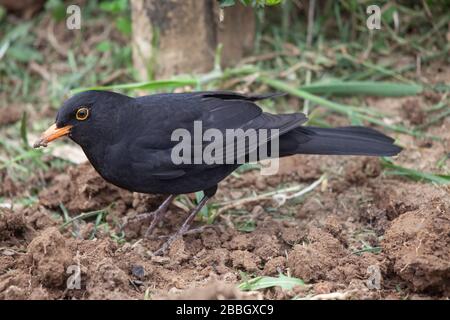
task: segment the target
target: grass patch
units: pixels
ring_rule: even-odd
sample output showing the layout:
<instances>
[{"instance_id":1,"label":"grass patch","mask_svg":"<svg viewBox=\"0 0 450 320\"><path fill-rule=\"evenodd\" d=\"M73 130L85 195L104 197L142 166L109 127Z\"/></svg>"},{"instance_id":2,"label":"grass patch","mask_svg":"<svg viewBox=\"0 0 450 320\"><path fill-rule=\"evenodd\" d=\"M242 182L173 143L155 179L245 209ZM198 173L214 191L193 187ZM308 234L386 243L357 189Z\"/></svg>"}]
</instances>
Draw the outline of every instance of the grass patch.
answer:
<instances>
[{"instance_id":1,"label":"grass patch","mask_svg":"<svg viewBox=\"0 0 450 320\"><path fill-rule=\"evenodd\" d=\"M450 175L435 174L431 173L423 172L413 169L406 168L402 166L394 164L393 161L387 158L382 158L381 162L383 167L385 168L384 174L389 175L401 176L415 181L428 182L439 184L450 184Z\"/></svg>"}]
</instances>

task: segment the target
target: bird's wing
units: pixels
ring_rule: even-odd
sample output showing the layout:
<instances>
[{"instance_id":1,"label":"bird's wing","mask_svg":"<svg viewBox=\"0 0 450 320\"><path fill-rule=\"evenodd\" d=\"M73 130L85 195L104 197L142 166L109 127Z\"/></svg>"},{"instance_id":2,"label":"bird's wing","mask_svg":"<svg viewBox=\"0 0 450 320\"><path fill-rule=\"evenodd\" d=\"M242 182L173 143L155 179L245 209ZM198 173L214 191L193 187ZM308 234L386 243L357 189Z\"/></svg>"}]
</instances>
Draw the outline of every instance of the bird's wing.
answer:
<instances>
[{"instance_id":1,"label":"bird's wing","mask_svg":"<svg viewBox=\"0 0 450 320\"><path fill-rule=\"evenodd\" d=\"M306 116L301 113L297 113L276 115L268 113L264 113L253 101L264 99L274 95L256 96L245 96L241 99L241 95L233 95L228 93L216 92L206 92L201 94L202 100L205 105L205 112L202 118L203 129L215 128L220 130L223 134L228 129L235 129L234 134L237 141L244 141L247 130L252 129L258 130L263 129L268 130L267 139L258 141L256 145L246 145L246 144L235 146L234 141L230 139L224 147L223 152L227 154L234 151L236 155L245 155L255 150L260 146L299 126L299 125L307 120Z\"/></svg>"},{"instance_id":2,"label":"bird's wing","mask_svg":"<svg viewBox=\"0 0 450 320\"><path fill-rule=\"evenodd\" d=\"M131 159L132 166L157 178L164 179L178 178L187 172L192 170L194 166L184 165L174 165L170 157L173 148L180 141L171 141L172 133L177 129L186 130L193 138L194 132L194 121L201 121L203 133L209 129L218 129L225 136L227 129L242 129L243 133L237 134L237 138L249 129L276 129L277 133L272 136L268 135L268 140L291 130L307 120L306 116L300 113L277 115L265 113L254 102L274 95L250 96L224 91L213 91L211 92L201 92L174 94L160 94L136 98L139 105L133 118L139 120L129 126L134 132L128 136L134 139L128 143L130 149L128 154ZM254 150L262 143L268 141L258 141L258 145L251 147L245 146L245 150L235 150L237 154L245 154ZM225 155L235 145L225 144L223 151ZM210 143L202 141L202 148Z\"/></svg>"}]
</instances>

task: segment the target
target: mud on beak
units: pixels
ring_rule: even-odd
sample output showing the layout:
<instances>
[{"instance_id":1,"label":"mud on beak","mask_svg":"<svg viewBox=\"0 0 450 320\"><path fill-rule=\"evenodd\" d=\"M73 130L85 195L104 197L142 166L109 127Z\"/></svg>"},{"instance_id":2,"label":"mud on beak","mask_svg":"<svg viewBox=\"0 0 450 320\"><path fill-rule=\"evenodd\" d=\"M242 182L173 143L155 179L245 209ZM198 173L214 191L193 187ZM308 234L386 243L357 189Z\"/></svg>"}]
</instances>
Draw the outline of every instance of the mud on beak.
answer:
<instances>
[{"instance_id":1,"label":"mud on beak","mask_svg":"<svg viewBox=\"0 0 450 320\"><path fill-rule=\"evenodd\" d=\"M56 124L53 124L52 126L48 128L34 144L33 147L36 148L41 147L41 146L45 147L49 144L48 143L61 137L65 136L69 134L72 127L73 126L69 125L59 128L57 128Z\"/></svg>"}]
</instances>

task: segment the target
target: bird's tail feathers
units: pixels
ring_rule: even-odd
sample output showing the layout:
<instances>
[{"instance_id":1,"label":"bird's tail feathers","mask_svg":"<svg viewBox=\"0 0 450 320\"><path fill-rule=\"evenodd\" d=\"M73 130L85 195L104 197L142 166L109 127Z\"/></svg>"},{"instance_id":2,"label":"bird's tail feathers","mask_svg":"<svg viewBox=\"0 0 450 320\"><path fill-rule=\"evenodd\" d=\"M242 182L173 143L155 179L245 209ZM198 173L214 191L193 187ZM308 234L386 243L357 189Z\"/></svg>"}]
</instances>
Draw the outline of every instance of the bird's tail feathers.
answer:
<instances>
[{"instance_id":1,"label":"bird's tail feathers","mask_svg":"<svg viewBox=\"0 0 450 320\"><path fill-rule=\"evenodd\" d=\"M297 153L306 154L346 155L388 156L393 156L398 154L402 149L401 147L394 145L394 139L391 138L373 129L364 127L351 126L351 127L328 128L308 127L299 127L293 130L303 135L307 135L309 139L304 143L299 144Z\"/></svg>"}]
</instances>

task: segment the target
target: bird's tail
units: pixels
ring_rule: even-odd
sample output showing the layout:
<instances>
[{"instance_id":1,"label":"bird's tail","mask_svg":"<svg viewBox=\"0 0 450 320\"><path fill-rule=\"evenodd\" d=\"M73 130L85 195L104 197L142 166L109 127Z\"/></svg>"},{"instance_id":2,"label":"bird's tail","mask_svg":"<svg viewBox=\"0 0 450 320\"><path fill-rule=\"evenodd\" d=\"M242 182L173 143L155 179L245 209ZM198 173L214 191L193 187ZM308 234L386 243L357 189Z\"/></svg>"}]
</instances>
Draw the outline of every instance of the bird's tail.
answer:
<instances>
[{"instance_id":1,"label":"bird's tail","mask_svg":"<svg viewBox=\"0 0 450 320\"><path fill-rule=\"evenodd\" d=\"M299 127L288 133L292 134L291 139L297 137L301 141L297 145L295 152L291 149L291 153L310 154L339 155L356 155L379 156L393 156L399 153L403 149L393 144L395 140L371 128L352 126L354 127L327 128L309 127Z\"/></svg>"}]
</instances>

